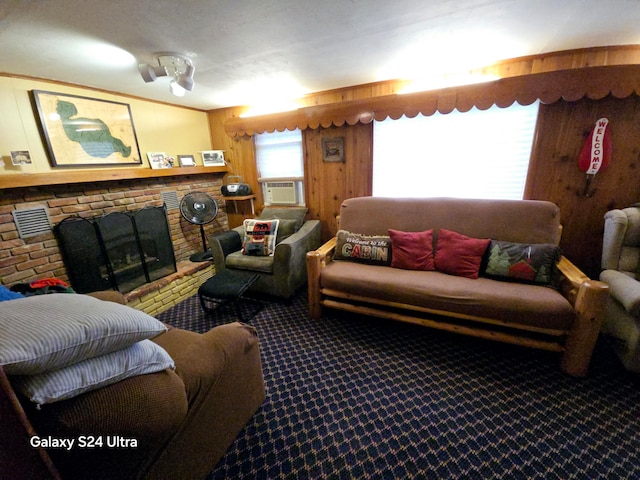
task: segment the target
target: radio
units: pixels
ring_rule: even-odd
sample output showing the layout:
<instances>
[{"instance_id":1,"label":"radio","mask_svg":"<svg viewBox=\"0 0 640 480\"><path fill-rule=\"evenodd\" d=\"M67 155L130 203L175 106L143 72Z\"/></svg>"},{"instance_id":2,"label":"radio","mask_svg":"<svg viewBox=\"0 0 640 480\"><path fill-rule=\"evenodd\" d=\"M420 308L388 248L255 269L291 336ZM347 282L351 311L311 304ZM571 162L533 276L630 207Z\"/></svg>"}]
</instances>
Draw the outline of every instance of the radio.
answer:
<instances>
[{"instance_id":1,"label":"radio","mask_svg":"<svg viewBox=\"0 0 640 480\"><path fill-rule=\"evenodd\" d=\"M245 183L242 183L242 177L238 176L229 176L227 179L228 183L220 188L223 196L244 196L249 195L252 193L249 185Z\"/></svg>"}]
</instances>

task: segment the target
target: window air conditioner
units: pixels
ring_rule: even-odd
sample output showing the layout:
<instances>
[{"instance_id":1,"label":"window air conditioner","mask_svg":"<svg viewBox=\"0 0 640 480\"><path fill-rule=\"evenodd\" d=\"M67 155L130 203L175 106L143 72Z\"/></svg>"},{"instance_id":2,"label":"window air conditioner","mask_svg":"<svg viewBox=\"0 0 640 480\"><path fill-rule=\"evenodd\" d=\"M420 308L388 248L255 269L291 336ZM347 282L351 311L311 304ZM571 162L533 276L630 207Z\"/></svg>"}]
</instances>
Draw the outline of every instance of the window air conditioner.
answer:
<instances>
[{"instance_id":1,"label":"window air conditioner","mask_svg":"<svg viewBox=\"0 0 640 480\"><path fill-rule=\"evenodd\" d=\"M268 204L297 205L296 190L296 186L294 181L279 181L277 182L265 182L264 186L266 193L266 203Z\"/></svg>"}]
</instances>

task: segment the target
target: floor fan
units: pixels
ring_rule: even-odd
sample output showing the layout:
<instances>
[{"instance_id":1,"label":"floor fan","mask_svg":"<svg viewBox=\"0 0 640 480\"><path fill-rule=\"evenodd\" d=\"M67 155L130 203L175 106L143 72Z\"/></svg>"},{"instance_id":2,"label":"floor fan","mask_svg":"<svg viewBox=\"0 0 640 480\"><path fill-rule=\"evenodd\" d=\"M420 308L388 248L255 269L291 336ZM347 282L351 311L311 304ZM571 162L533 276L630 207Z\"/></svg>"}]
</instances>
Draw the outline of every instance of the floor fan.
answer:
<instances>
[{"instance_id":1,"label":"floor fan","mask_svg":"<svg viewBox=\"0 0 640 480\"><path fill-rule=\"evenodd\" d=\"M213 221L216 217L218 213L218 206L216 200L209 195L203 192L192 192L184 196L180 203L180 210L183 217L189 222L200 226L200 230L203 246L203 251L190 256L191 262L201 262L209 260L213 257L207 247L204 229L204 225Z\"/></svg>"}]
</instances>

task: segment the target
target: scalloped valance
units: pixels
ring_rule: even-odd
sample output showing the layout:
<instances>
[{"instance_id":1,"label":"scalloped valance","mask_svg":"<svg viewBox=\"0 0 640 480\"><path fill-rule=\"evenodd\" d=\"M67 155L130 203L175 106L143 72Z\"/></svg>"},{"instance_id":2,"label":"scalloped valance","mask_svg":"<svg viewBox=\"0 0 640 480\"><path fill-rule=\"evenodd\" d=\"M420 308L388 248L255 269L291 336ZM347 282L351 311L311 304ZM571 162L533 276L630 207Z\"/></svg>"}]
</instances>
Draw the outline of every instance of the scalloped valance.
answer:
<instances>
[{"instance_id":1,"label":"scalloped valance","mask_svg":"<svg viewBox=\"0 0 640 480\"><path fill-rule=\"evenodd\" d=\"M439 112L445 114L455 109L464 112L475 106L482 111L494 105L506 107L516 102L523 105L528 105L538 100L545 104L550 104L562 99L566 101L576 101L586 97L595 100L611 95L617 98L625 98L634 94L640 96L640 65L616 65L579 68L503 78L492 82L402 95L395 94L302 108L295 111L247 118L230 118L225 125L225 131L232 137L266 132L300 129L350 125L389 118L397 119L403 115L411 118L420 113L427 116Z\"/></svg>"}]
</instances>

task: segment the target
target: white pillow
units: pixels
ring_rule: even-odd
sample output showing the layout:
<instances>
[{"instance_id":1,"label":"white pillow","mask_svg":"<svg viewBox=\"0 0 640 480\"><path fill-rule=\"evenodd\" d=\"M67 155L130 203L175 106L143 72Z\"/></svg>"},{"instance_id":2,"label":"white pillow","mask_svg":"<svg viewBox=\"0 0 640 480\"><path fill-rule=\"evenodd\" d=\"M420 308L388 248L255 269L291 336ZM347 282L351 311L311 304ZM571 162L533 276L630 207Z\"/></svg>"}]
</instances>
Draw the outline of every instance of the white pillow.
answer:
<instances>
[{"instance_id":1,"label":"white pillow","mask_svg":"<svg viewBox=\"0 0 640 480\"><path fill-rule=\"evenodd\" d=\"M125 348L141 340L151 338L166 331L164 324L147 314L127 306L78 294L58 293L32 296L0 303L0 363L9 375L33 375L53 370L90 358Z\"/></svg>"},{"instance_id":2,"label":"white pillow","mask_svg":"<svg viewBox=\"0 0 640 480\"><path fill-rule=\"evenodd\" d=\"M60 369L37 375L12 377L12 382L21 393L37 404L45 404L71 398L83 393L103 387L134 376L161 371L169 368L174 369L175 365L172 359L164 349L150 340L142 340L129 347L110 353L82 361Z\"/></svg>"}]
</instances>

